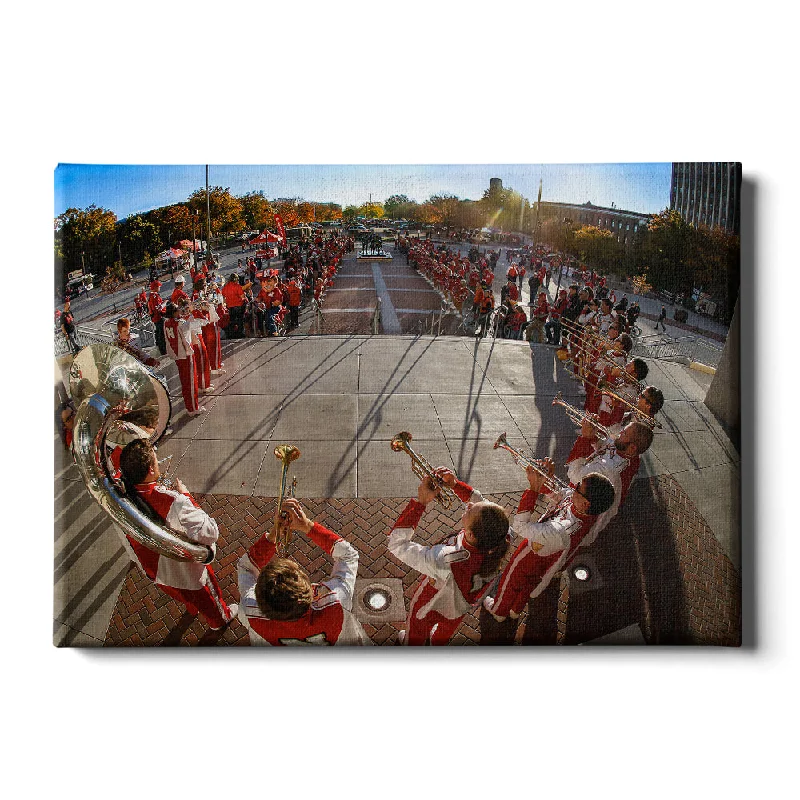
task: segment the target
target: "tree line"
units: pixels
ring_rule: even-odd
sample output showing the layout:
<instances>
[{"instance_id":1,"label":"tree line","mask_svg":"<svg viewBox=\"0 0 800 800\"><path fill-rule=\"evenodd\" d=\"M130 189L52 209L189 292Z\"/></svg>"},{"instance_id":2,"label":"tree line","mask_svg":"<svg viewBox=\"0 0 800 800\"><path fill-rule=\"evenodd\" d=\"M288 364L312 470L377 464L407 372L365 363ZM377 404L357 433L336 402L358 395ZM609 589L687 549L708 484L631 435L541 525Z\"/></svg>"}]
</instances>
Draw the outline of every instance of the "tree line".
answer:
<instances>
[{"instance_id":1,"label":"tree line","mask_svg":"<svg viewBox=\"0 0 800 800\"><path fill-rule=\"evenodd\" d=\"M738 294L740 238L723 230L691 225L675 211L667 209L651 217L649 225L642 225L625 247L609 230L589 225L579 225L533 203L511 188L490 187L477 202L446 193L433 195L423 202L414 201L404 194L393 194L384 201L345 206L299 200L269 200L261 190L234 197L228 188L217 186L208 189L212 239L224 238L250 230L275 229L275 214L279 214L287 228L311 222L386 218L457 229L473 230L486 227L532 234L535 241L572 256L601 273L625 277L637 275L656 289L690 297L696 287L723 302L722 317L729 317ZM93 206L83 210L71 208L55 219L55 251L56 273L65 284L67 273L82 268L100 278L148 265L158 253L184 239L206 239L206 189L195 190L188 200L118 220L114 212Z\"/></svg>"}]
</instances>

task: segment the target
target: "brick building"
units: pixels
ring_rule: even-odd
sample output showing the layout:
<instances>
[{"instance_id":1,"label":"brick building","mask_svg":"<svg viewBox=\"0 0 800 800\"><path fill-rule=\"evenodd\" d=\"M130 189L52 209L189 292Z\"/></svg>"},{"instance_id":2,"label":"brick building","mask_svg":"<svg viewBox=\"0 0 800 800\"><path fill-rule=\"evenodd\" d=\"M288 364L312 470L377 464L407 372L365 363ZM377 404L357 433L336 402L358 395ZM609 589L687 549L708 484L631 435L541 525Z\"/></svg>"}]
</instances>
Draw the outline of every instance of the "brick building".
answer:
<instances>
[{"instance_id":1,"label":"brick building","mask_svg":"<svg viewBox=\"0 0 800 800\"><path fill-rule=\"evenodd\" d=\"M582 204L575 204L541 201L540 206L541 219L556 217L579 226L590 225L609 230L618 242L627 247L631 244L635 235L642 226L647 226L652 215L619 209L615 207L611 208L596 206L589 202Z\"/></svg>"}]
</instances>

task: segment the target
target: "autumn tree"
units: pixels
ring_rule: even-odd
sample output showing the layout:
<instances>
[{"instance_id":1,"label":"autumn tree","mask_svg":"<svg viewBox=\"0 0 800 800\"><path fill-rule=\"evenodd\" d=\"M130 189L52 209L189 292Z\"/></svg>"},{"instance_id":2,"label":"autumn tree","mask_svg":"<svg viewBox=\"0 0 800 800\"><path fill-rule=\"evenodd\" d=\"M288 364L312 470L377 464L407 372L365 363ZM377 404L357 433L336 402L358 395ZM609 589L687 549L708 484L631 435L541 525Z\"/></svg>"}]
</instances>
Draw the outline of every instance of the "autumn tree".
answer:
<instances>
[{"instance_id":1,"label":"autumn tree","mask_svg":"<svg viewBox=\"0 0 800 800\"><path fill-rule=\"evenodd\" d=\"M293 201L287 200L285 201L278 201L274 203L275 211L281 218L286 229L300 225L300 218L297 209L297 204ZM274 226L274 213L269 225Z\"/></svg>"},{"instance_id":2,"label":"autumn tree","mask_svg":"<svg viewBox=\"0 0 800 800\"><path fill-rule=\"evenodd\" d=\"M340 205L333 203L316 203L315 206L316 221L320 222L342 220L342 208Z\"/></svg>"},{"instance_id":3,"label":"autumn tree","mask_svg":"<svg viewBox=\"0 0 800 800\"><path fill-rule=\"evenodd\" d=\"M242 206L242 211L245 222L246 229L260 231L266 228L271 217L274 218L274 209L272 205L265 196L263 191L257 191L245 195L239 198Z\"/></svg>"},{"instance_id":4,"label":"autumn tree","mask_svg":"<svg viewBox=\"0 0 800 800\"><path fill-rule=\"evenodd\" d=\"M373 202L372 203L368 202L359 207L359 215L367 217L369 219L378 219L383 218L385 211L383 205L379 203Z\"/></svg>"},{"instance_id":5,"label":"autumn tree","mask_svg":"<svg viewBox=\"0 0 800 800\"><path fill-rule=\"evenodd\" d=\"M460 201L457 196L449 194L443 194L439 195L432 195L427 202L434 208L436 218L435 223L443 224L449 227L456 224L456 219L460 206Z\"/></svg>"},{"instance_id":6,"label":"autumn tree","mask_svg":"<svg viewBox=\"0 0 800 800\"><path fill-rule=\"evenodd\" d=\"M613 236L611 231L591 225L584 225L574 231L573 236L574 246L581 261L585 262L593 268L605 272L610 270L615 271L622 253L622 246Z\"/></svg>"},{"instance_id":7,"label":"autumn tree","mask_svg":"<svg viewBox=\"0 0 800 800\"><path fill-rule=\"evenodd\" d=\"M243 205L240 199L231 195L229 188L216 187L209 187L209 199L212 236L225 235L242 231L246 228ZM198 210L200 218L205 222L206 216L206 189L202 188L197 190L189 197L188 204L191 210Z\"/></svg>"}]
</instances>

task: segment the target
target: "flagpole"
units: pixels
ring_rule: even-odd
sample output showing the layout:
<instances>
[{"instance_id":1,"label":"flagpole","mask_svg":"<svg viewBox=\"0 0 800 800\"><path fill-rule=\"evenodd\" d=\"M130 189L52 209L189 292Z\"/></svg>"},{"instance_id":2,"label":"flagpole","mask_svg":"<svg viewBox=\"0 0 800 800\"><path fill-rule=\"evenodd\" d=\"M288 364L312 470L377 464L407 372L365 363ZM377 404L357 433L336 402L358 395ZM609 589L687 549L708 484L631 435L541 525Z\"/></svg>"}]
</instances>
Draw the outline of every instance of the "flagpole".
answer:
<instances>
[{"instance_id":1,"label":"flagpole","mask_svg":"<svg viewBox=\"0 0 800 800\"><path fill-rule=\"evenodd\" d=\"M211 254L211 231L210 208L209 179L209 166L205 165L206 181L206 194L207 216L207 236L206 259L208 260Z\"/></svg>"}]
</instances>

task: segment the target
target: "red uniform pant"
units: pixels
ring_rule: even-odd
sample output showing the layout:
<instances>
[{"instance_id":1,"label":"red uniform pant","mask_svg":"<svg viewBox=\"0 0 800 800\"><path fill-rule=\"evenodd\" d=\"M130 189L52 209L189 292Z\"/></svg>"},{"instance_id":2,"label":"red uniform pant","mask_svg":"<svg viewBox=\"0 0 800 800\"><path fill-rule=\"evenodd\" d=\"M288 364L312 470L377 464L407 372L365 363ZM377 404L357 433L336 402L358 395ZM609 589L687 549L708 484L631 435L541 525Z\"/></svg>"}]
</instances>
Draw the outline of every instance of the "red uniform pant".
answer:
<instances>
[{"instance_id":1,"label":"red uniform pant","mask_svg":"<svg viewBox=\"0 0 800 800\"><path fill-rule=\"evenodd\" d=\"M419 611L433 598L437 591L429 577L425 577L422 583L416 592L411 602L407 622L405 645L422 646L429 640L432 646L441 646L447 644L458 628L463 617L452 619L445 617L435 610L430 610L421 620L418 616Z\"/></svg>"},{"instance_id":2,"label":"red uniform pant","mask_svg":"<svg viewBox=\"0 0 800 800\"><path fill-rule=\"evenodd\" d=\"M199 344L194 344L193 349L195 357L195 362L197 366L197 380L199 389L205 390L211 385L210 364L208 354L204 343L201 338Z\"/></svg>"},{"instance_id":3,"label":"red uniform pant","mask_svg":"<svg viewBox=\"0 0 800 800\"><path fill-rule=\"evenodd\" d=\"M218 629L224 626L232 617L231 611L223 599L221 591L215 575L212 569L207 567L208 583L200 589L180 589L160 584L155 584L165 593L186 607L187 611L193 616L200 614L213 629Z\"/></svg>"},{"instance_id":4,"label":"red uniform pant","mask_svg":"<svg viewBox=\"0 0 800 800\"><path fill-rule=\"evenodd\" d=\"M189 358L179 359L175 361L178 369L184 403L188 412L195 412L198 407L198 387L197 370L195 369L194 356Z\"/></svg>"},{"instance_id":5,"label":"red uniform pant","mask_svg":"<svg viewBox=\"0 0 800 800\"><path fill-rule=\"evenodd\" d=\"M208 356L210 370L215 371L220 369L222 361L219 329L215 323L211 323L202 327L202 336Z\"/></svg>"}]
</instances>

